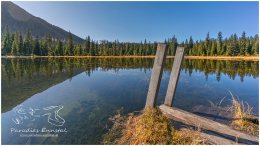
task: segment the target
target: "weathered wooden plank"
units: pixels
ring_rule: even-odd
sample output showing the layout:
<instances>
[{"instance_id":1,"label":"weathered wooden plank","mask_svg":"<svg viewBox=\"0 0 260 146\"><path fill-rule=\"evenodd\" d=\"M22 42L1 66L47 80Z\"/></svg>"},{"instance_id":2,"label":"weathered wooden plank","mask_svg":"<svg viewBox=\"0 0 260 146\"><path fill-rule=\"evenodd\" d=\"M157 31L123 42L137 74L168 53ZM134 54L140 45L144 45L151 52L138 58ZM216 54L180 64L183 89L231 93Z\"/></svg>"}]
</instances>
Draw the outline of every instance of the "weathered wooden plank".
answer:
<instances>
[{"instance_id":1,"label":"weathered wooden plank","mask_svg":"<svg viewBox=\"0 0 260 146\"><path fill-rule=\"evenodd\" d=\"M160 108L162 112L170 118L175 118L173 119L187 124L188 124L199 127L203 129L204 129L220 133L226 135L238 138L245 140L249 140L249 141L258 143L259 141L258 137L251 135L235 130L228 126L214 121L209 119L204 118L188 112L182 110L177 108L166 106L168 105L162 105L158 108Z\"/></svg>"},{"instance_id":2,"label":"weathered wooden plank","mask_svg":"<svg viewBox=\"0 0 260 146\"><path fill-rule=\"evenodd\" d=\"M177 47L177 49L175 55L174 61L171 73L167 91L164 104L170 106L172 106L172 102L175 94L175 92L177 85L179 77L180 71L180 69L182 62L184 54L184 47Z\"/></svg>"},{"instance_id":3,"label":"weathered wooden plank","mask_svg":"<svg viewBox=\"0 0 260 146\"><path fill-rule=\"evenodd\" d=\"M148 92L147 96L146 105L145 107L154 107L155 105L156 100L158 95L158 92L160 85L164 63L166 57L167 51L166 45L164 44L158 44L156 54L155 59L151 76Z\"/></svg>"},{"instance_id":4,"label":"weathered wooden plank","mask_svg":"<svg viewBox=\"0 0 260 146\"><path fill-rule=\"evenodd\" d=\"M239 145L237 144L242 145L244 144L242 143L241 143L231 140L224 138L211 134L205 133L202 131L198 131L199 136L208 144L219 145L236 145L234 144ZM191 129L187 128L181 128L181 130L187 130L187 131Z\"/></svg>"},{"instance_id":5,"label":"weathered wooden plank","mask_svg":"<svg viewBox=\"0 0 260 146\"><path fill-rule=\"evenodd\" d=\"M203 138L208 139L206 140L210 141L211 144L218 145L236 145L234 144L239 145L243 145L243 143L239 143L231 140L228 140L228 139L213 135L212 135L205 133L200 132L200 133L199 135Z\"/></svg>"}]
</instances>

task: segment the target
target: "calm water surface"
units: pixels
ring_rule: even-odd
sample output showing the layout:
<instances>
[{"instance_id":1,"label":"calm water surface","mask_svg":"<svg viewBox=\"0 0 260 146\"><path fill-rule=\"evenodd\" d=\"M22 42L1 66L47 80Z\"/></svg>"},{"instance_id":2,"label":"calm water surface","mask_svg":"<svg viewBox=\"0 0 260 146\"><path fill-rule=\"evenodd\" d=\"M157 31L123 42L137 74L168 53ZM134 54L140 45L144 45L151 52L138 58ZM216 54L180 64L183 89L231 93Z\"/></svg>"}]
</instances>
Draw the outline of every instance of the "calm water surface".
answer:
<instances>
[{"instance_id":1,"label":"calm water surface","mask_svg":"<svg viewBox=\"0 0 260 146\"><path fill-rule=\"evenodd\" d=\"M135 111L139 111L144 107L154 59L53 59L2 59L2 103L1 107L2 111L2 144L99 144L102 139L102 135L112 126L108 119L119 111L123 114ZM231 97L229 91L253 107L254 114L258 115L258 90L259 86L258 67L259 61L224 61L202 60L185 60L183 64L174 102L174 106L188 111L193 112L194 107L199 106L211 107L210 102L217 103L224 99L221 106L229 106ZM157 105L163 103L166 92L173 59L167 59L162 79Z\"/></svg>"}]
</instances>

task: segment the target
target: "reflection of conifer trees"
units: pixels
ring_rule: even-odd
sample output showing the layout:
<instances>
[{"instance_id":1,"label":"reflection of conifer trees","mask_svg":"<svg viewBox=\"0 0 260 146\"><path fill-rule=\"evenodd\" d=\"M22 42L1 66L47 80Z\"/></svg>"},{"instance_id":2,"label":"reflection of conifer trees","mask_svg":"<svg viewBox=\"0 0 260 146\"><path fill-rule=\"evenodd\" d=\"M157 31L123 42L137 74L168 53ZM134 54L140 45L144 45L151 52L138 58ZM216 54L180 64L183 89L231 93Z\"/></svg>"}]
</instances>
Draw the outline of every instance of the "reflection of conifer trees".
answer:
<instances>
[{"instance_id":1,"label":"reflection of conifer trees","mask_svg":"<svg viewBox=\"0 0 260 146\"><path fill-rule=\"evenodd\" d=\"M229 78L234 80L237 77L235 76L239 76L241 81L243 81L244 77L247 76L253 76L254 78L258 77L258 66L259 62L257 61L238 61L218 60L191 60L187 59L183 65L184 69L189 69L189 73L191 76L192 71L196 71L194 72L201 71L205 73L206 80L209 74L216 74L216 79L219 81L221 77L221 73L222 74L229 76Z\"/></svg>"},{"instance_id":2,"label":"reflection of conifer trees","mask_svg":"<svg viewBox=\"0 0 260 146\"><path fill-rule=\"evenodd\" d=\"M87 58L83 59L77 58L40 58L32 59L15 58L11 59L2 59L2 73L9 81L13 79L19 80L26 79L32 79L36 75L43 75L50 78L55 74L57 74L65 72L69 73L69 78L73 78L75 70L81 69L86 71L86 75L90 76L93 72L99 69L103 71L107 71L112 70L117 73L121 69L139 69L144 72L151 70L153 65L153 59L146 58L142 59L138 58ZM234 79L238 76L242 82L245 76L251 76L254 78L258 77L258 68L259 61L238 61L216 60L198 60L186 59L183 63L182 68L184 71L189 73L189 75L192 75L192 72L203 72L207 80L209 75L216 75L216 79L219 81L221 78L221 74L227 75L230 79ZM170 72L173 64L173 59L167 59L164 68L164 72Z\"/></svg>"}]
</instances>

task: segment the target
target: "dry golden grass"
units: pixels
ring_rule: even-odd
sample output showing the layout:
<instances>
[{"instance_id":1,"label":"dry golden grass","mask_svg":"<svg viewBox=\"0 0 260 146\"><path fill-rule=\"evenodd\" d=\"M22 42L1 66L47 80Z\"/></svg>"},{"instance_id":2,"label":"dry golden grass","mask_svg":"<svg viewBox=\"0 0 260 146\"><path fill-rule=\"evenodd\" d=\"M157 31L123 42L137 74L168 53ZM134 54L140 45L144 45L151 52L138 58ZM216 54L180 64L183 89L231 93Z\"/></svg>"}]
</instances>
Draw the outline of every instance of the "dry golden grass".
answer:
<instances>
[{"instance_id":1,"label":"dry golden grass","mask_svg":"<svg viewBox=\"0 0 260 146\"><path fill-rule=\"evenodd\" d=\"M3 58L152 58L156 57L152 55L150 56L0 56ZM259 60L259 56L185 56L186 59L201 59L218 60L248 60L257 61ZM167 56L167 58L174 58L174 56Z\"/></svg>"},{"instance_id":2,"label":"dry golden grass","mask_svg":"<svg viewBox=\"0 0 260 146\"><path fill-rule=\"evenodd\" d=\"M258 120L254 119L253 115L252 114L252 107L250 107L248 103L244 103L243 101L239 101L238 99L234 97L232 93L230 92L232 99L232 107L231 107L233 115L233 120L231 125L232 125L235 129L244 131L250 134L258 136L259 132L259 129Z\"/></svg>"},{"instance_id":3,"label":"dry golden grass","mask_svg":"<svg viewBox=\"0 0 260 146\"><path fill-rule=\"evenodd\" d=\"M176 130L173 128L167 118L161 112L158 108L146 108L140 115L136 116L132 114L125 118L124 124L119 124L116 122L108 133L104 135L103 144L128 144L132 145L147 144L181 144L185 145L196 144L205 144L205 140L199 136L199 131L189 130L191 129ZM118 120L121 122L123 121Z\"/></svg>"},{"instance_id":4,"label":"dry golden grass","mask_svg":"<svg viewBox=\"0 0 260 146\"><path fill-rule=\"evenodd\" d=\"M169 144L171 141L172 136L171 135L171 130L172 132L171 126L165 116L163 116L159 109L153 108L146 108L140 116L134 117L130 116L127 121L126 125L126 129L123 131L123 135L121 139L119 140L119 144Z\"/></svg>"},{"instance_id":5,"label":"dry golden grass","mask_svg":"<svg viewBox=\"0 0 260 146\"><path fill-rule=\"evenodd\" d=\"M186 59L202 59L217 60L248 60L257 61L259 60L259 56L185 56Z\"/></svg>"},{"instance_id":6,"label":"dry golden grass","mask_svg":"<svg viewBox=\"0 0 260 146\"><path fill-rule=\"evenodd\" d=\"M203 138L200 136L200 132L198 131L197 131L190 129L182 129L180 130L174 130L172 134L172 140L171 144L178 145L189 145L208 144L207 140Z\"/></svg>"}]
</instances>

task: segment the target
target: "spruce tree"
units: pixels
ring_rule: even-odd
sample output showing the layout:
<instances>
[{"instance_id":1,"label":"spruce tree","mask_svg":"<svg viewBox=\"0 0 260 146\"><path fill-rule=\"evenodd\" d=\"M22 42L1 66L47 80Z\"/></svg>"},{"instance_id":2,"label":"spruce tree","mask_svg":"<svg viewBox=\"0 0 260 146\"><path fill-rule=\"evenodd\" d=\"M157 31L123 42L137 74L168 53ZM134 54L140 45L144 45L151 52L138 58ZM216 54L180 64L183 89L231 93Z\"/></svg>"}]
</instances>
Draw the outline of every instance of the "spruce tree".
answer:
<instances>
[{"instance_id":1,"label":"spruce tree","mask_svg":"<svg viewBox=\"0 0 260 146\"><path fill-rule=\"evenodd\" d=\"M18 48L17 50L18 42L18 36L19 38L17 31L15 34L14 32L13 39L11 53L11 55L15 56L16 54L17 56L17 52Z\"/></svg>"},{"instance_id":2,"label":"spruce tree","mask_svg":"<svg viewBox=\"0 0 260 146\"><path fill-rule=\"evenodd\" d=\"M21 32L19 32L18 35L18 41L16 45L17 45L17 51L18 55L22 55L23 53L23 40Z\"/></svg>"},{"instance_id":3,"label":"spruce tree","mask_svg":"<svg viewBox=\"0 0 260 146\"><path fill-rule=\"evenodd\" d=\"M63 46L62 41L58 40L58 42L56 46L56 51L59 56L63 56L64 54L64 50Z\"/></svg>"},{"instance_id":4,"label":"spruce tree","mask_svg":"<svg viewBox=\"0 0 260 146\"><path fill-rule=\"evenodd\" d=\"M37 35L36 37L33 44L33 54L38 56L41 55L40 46L39 40Z\"/></svg>"},{"instance_id":5,"label":"spruce tree","mask_svg":"<svg viewBox=\"0 0 260 146\"><path fill-rule=\"evenodd\" d=\"M211 51L210 55L212 56L216 56L217 49L216 46L215 41L216 40L212 39L211 44Z\"/></svg>"},{"instance_id":6,"label":"spruce tree","mask_svg":"<svg viewBox=\"0 0 260 146\"><path fill-rule=\"evenodd\" d=\"M8 27L7 25L5 32L4 39L2 45L2 53L3 55L7 55L11 53L12 45L12 41L10 32Z\"/></svg>"},{"instance_id":7,"label":"spruce tree","mask_svg":"<svg viewBox=\"0 0 260 146\"><path fill-rule=\"evenodd\" d=\"M209 51L207 50L211 49L209 47L210 39L209 32L208 32L205 39L205 42L203 50L203 54L206 55L207 55Z\"/></svg>"},{"instance_id":8,"label":"spruce tree","mask_svg":"<svg viewBox=\"0 0 260 146\"><path fill-rule=\"evenodd\" d=\"M73 55L73 48L74 48L72 36L71 32L69 32L67 40L67 46L65 52L66 55L71 56Z\"/></svg>"},{"instance_id":9,"label":"spruce tree","mask_svg":"<svg viewBox=\"0 0 260 146\"><path fill-rule=\"evenodd\" d=\"M218 33L217 44L217 49L216 54L219 55L223 55L224 53L222 46L223 45L222 40L222 33L220 32Z\"/></svg>"},{"instance_id":10,"label":"spruce tree","mask_svg":"<svg viewBox=\"0 0 260 146\"><path fill-rule=\"evenodd\" d=\"M30 32L29 29L26 33L25 38L23 49L25 55L31 55L32 53L32 45L33 47L32 42L32 37Z\"/></svg>"},{"instance_id":11,"label":"spruce tree","mask_svg":"<svg viewBox=\"0 0 260 146\"><path fill-rule=\"evenodd\" d=\"M248 51L247 53L247 47L246 49L247 45L247 43L246 45L247 41L245 32L243 32L241 37L240 40L240 55L244 56L245 55L249 53Z\"/></svg>"},{"instance_id":12,"label":"spruce tree","mask_svg":"<svg viewBox=\"0 0 260 146\"><path fill-rule=\"evenodd\" d=\"M87 36L87 37L85 41L85 55L91 55L91 47L90 36Z\"/></svg>"}]
</instances>

